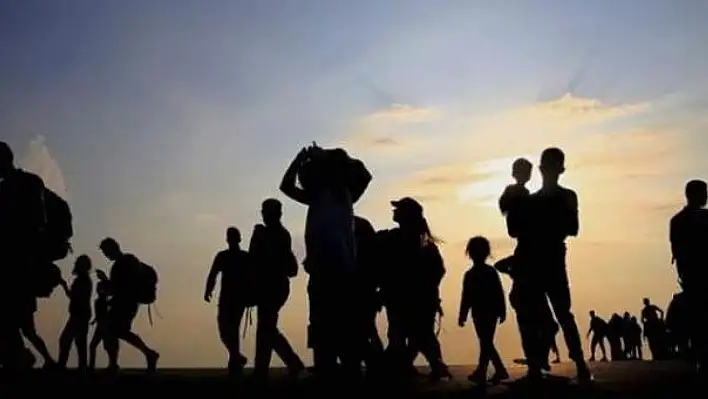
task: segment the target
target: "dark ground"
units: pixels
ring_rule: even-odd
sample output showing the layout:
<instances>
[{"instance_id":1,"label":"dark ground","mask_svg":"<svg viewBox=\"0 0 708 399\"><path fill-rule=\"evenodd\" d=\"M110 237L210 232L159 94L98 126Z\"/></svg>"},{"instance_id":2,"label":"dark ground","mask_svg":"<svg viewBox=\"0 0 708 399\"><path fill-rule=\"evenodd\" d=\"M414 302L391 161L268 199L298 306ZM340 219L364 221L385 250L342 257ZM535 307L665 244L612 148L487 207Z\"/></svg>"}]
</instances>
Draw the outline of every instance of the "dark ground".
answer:
<instances>
[{"instance_id":1,"label":"dark ground","mask_svg":"<svg viewBox=\"0 0 708 399\"><path fill-rule=\"evenodd\" d=\"M372 397L421 397L464 398L488 396L499 398L514 397L540 398L544 397L627 398L703 396L697 389L692 372L685 363L677 362L629 362L597 363L592 366L596 381L589 386L580 386L570 378L574 373L574 368L568 364L557 365L547 380L535 387L518 380L524 371L524 367L514 367L510 369L513 379L506 383L485 389L478 387L467 381L466 377L472 370L472 366L458 366L451 369L455 379L431 384L423 379L397 385L370 382L358 384L332 383L325 386L316 383L312 377L304 376L296 381L289 380L282 370L274 370L272 381L265 387L259 387L249 380L247 371L244 379L238 382L228 378L225 371L213 369L164 369L153 375L148 375L138 370L124 370L116 376L98 373L90 378L83 378L72 372L50 374L39 370L23 378L0 382L0 392L12 387L11 395L0 394L3 398L45 395L84 397L93 396L98 398L135 396L152 395L194 395L214 397L301 397L312 396L349 397L366 395Z\"/></svg>"}]
</instances>

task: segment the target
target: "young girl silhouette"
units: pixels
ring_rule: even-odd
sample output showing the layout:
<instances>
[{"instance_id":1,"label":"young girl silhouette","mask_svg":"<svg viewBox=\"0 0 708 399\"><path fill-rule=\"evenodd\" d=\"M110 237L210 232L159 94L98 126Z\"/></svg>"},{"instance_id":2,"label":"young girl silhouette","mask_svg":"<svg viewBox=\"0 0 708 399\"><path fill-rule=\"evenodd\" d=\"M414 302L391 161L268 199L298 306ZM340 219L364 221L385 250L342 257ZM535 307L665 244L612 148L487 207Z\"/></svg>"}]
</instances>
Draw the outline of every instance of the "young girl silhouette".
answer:
<instances>
[{"instance_id":1,"label":"young girl silhouette","mask_svg":"<svg viewBox=\"0 0 708 399\"><path fill-rule=\"evenodd\" d=\"M494 345L494 338L497 325L503 323L506 317L506 306L503 289L498 272L491 266L486 263L491 251L489 241L483 237L475 237L470 239L467 245L466 252L472 262L472 266L464 275L461 304L458 325L463 328L471 312L472 318L479 342L480 350L478 368L467 378L472 382L483 384L487 382L487 372L489 363L493 364L495 371L492 381L496 383L508 379L509 375Z\"/></svg>"},{"instance_id":2,"label":"young girl silhouette","mask_svg":"<svg viewBox=\"0 0 708 399\"><path fill-rule=\"evenodd\" d=\"M87 364L87 345L89 324L91 317L91 310L92 282L90 275L92 264L91 259L86 255L81 255L76 260L74 268L72 273L74 278L70 288L64 281L62 285L70 301L69 306L69 318L60 336L58 365L65 368L68 361L69 353L72 344L76 345L78 357L78 366L79 370L86 370Z\"/></svg>"}]
</instances>

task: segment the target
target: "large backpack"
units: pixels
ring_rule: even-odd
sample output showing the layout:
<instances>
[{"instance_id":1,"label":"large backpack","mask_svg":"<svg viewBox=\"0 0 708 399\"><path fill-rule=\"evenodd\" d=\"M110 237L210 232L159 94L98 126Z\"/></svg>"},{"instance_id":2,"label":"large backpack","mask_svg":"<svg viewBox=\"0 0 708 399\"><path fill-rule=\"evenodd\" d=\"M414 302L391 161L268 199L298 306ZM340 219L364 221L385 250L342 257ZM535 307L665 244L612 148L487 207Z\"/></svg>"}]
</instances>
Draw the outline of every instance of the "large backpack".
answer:
<instances>
[{"instance_id":1,"label":"large backpack","mask_svg":"<svg viewBox=\"0 0 708 399\"><path fill-rule=\"evenodd\" d=\"M35 297L40 298L49 298L56 287L60 285L62 281L61 271L57 265L47 262L42 262L31 265L32 275L32 292Z\"/></svg>"},{"instance_id":2,"label":"large backpack","mask_svg":"<svg viewBox=\"0 0 708 399\"><path fill-rule=\"evenodd\" d=\"M150 305L156 301L157 297L157 293L158 275L156 271L153 267L142 262L138 262L135 272L134 292L137 302L141 304Z\"/></svg>"},{"instance_id":3,"label":"large backpack","mask_svg":"<svg viewBox=\"0 0 708 399\"><path fill-rule=\"evenodd\" d=\"M47 220L47 235L44 247L45 254L45 259L52 261L56 261L64 259L68 256L71 251L71 246L70 241L74 234L73 227L73 218L70 207L66 201L50 189L45 188L45 208Z\"/></svg>"}]
</instances>

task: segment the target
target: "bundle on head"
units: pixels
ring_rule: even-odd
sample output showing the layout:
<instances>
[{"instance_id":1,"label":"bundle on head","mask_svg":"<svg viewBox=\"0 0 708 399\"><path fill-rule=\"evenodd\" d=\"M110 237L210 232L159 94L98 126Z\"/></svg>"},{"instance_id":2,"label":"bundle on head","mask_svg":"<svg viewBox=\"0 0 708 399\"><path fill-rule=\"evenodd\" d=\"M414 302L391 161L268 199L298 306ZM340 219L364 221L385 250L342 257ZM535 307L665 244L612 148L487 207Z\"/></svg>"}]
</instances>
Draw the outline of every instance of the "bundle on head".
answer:
<instances>
[{"instance_id":1,"label":"bundle on head","mask_svg":"<svg viewBox=\"0 0 708 399\"><path fill-rule=\"evenodd\" d=\"M359 197L354 193L363 192L368 182L368 172L361 161L351 158L346 151L340 148L330 149L323 149L315 147L309 153L301 169L298 177L305 190L330 190L335 193L347 191L353 196ZM362 178L363 175L367 176L367 178Z\"/></svg>"}]
</instances>

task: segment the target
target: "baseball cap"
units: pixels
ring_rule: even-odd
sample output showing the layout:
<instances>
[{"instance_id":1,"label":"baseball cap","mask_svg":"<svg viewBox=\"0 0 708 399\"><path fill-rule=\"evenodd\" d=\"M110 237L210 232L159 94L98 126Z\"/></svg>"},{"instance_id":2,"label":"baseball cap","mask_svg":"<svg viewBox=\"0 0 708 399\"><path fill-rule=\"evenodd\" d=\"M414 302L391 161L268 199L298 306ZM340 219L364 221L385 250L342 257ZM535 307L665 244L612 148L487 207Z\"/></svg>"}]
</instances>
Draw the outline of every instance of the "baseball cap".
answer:
<instances>
[{"instance_id":1,"label":"baseball cap","mask_svg":"<svg viewBox=\"0 0 708 399\"><path fill-rule=\"evenodd\" d=\"M423 208L419 202L414 199L410 197L405 197L398 200L391 201L391 205L396 209L407 211L414 213L423 214Z\"/></svg>"}]
</instances>

